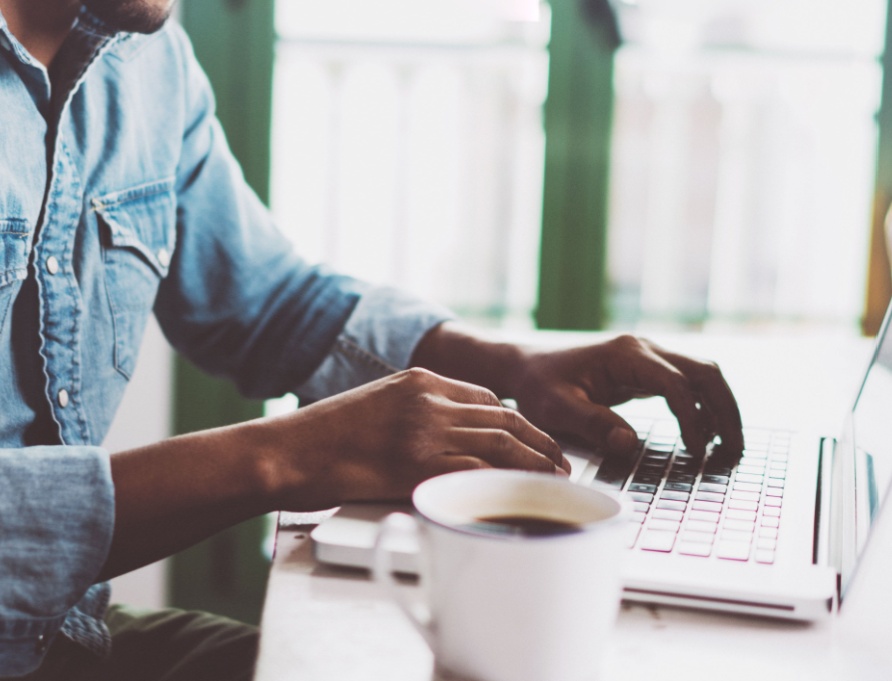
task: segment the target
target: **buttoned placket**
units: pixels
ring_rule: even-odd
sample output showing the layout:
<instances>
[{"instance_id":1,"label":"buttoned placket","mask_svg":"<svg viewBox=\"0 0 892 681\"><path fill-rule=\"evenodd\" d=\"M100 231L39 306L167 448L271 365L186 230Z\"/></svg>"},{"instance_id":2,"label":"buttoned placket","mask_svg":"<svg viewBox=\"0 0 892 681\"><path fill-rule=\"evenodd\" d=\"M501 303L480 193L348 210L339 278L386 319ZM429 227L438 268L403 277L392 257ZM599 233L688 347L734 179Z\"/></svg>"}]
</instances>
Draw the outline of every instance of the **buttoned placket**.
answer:
<instances>
[{"instance_id":1,"label":"buttoned placket","mask_svg":"<svg viewBox=\"0 0 892 681\"><path fill-rule=\"evenodd\" d=\"M109 38L85 32L77 45L84 50L67 62L77 67L53 86L67 89L54 94L65 97L50 125L55 124L53 152L50 165L50 177L43 222L39 227L34 248L34 274L38 284L40 309L41 353L44 360L47 398L63 444L87 444L91 442L87 416L81 398L82 381L80 356L81 328L83 317L79 289L72 266L72 256L76 234L84 204L84 186L67 144L66 131L70 103L89 66L111 42Z\"/></svg>"}]
</instances>

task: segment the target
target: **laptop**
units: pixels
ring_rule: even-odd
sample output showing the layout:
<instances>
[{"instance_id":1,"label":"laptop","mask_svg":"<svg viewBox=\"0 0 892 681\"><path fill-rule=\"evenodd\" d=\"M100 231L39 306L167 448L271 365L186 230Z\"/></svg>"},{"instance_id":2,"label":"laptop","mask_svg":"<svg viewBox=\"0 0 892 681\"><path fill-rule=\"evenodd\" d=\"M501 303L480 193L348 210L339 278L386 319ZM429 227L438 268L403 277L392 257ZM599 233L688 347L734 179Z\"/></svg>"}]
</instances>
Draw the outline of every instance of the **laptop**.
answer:
<instances>
[{"instance_id":1,"label":"laptop","mask_svg":"<svg viewBox=\"0 0 892 681\"><path fill-rule=\"evenodd\" d=\"M565 446L575 484L605 486L626 498L632 509L628 532L629 557L624 574L624 598L628 600L808 621L830 617L844 601L882 507L892 475L892 338L889 308L859 390L836 439L787 430L744 428L746 448L742 454L725 452L719 443L708 446L706 456L696 457L684 449L674 420L629 419L639 433L639 456L620 460ZM315 556L322 563L366 569L371 565L377 521L389 512L407 507L388 504L345 504L312 532ZM412 547L395 547L394 568L410 574L418 569Z\"/></svg>"}]
</instances>

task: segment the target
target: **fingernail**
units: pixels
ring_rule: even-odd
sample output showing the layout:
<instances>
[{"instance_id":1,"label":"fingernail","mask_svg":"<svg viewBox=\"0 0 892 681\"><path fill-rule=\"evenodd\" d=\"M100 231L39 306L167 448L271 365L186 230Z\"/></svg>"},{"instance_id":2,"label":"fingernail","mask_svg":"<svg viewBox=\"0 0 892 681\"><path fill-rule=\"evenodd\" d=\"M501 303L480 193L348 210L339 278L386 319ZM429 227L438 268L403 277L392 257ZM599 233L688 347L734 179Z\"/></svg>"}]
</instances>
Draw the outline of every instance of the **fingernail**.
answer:
<instances>
[{"instance_id":1,"label":"fingernail","mask_svg":"<svg viewBox=\"0 0 892 681\"><path fill-rule=\"evenodd\" d=\"M615 427L609 433L607 439L608 448L613 451L628 451L637 445L638 441L637 434L633 431L620 427Z\"/></svg>"}]
</instances>

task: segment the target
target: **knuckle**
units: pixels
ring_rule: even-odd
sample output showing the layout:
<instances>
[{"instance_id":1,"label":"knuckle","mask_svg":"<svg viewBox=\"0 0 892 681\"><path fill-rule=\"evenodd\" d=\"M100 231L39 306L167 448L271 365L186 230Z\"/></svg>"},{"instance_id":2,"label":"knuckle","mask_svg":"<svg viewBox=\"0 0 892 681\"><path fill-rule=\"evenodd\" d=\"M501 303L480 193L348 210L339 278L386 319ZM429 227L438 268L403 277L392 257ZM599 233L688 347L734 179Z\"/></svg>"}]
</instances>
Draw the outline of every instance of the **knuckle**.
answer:
<instances>
[{"instance_id":1,"label":"knuckle","mask_svg":"<svg viewBox=\"0 0 892 681\"><path fill-rule=\"evenodd\" d=\"M627 333L623 333L615 338L613 341L614 345L623 350L631 350L635 349L641 345L641 339L633 334Z\"/></svg>"},{"instance_id":2,"label":"knuckle","mask_svg":"<svg viewBox=\"0 0 892 681\"><path fill-rule=\"evenodd\" d=\"M501 403L497 396L490 390L482 387L474 386L476 394L481 404L488 406L501 406Z\"/></svg>"},{"instance_id":3,"label":"knuckle","mask_svg":"<svg viewBox=\"0 0 892 681\"><path fill-rule=\"evenodd\" d=\"M496 430L494 446L499 452L508 452L513 450L516 441L512 434L508 431L503 429Z\"/></svg>"},{"instance_id":4,"label":"knuckle","mask_svg":"<svg viewBox=\"0 0 892 681\"><path fill-rule=\"evenodd\" d=\"M701 366L701 372L703 377L708 381L723 380L723 374L718 364L713 361L704 361Z\"/></svg>"},{"instance_id":5,"label":"knuckle","mask_svg":"<svg viewBox=\"0 0 892 681\"><path fill-rule=\"evenodd\" d=\"M507 408L503 408L499 410L500 418L500 424L505 431L516 431L522 427L522 418L518 412Z\"/></svg>"},{"instance_id":6,"label":"knuckle","mask_svg":"<svg viewBox=\"0 0 892 681\"><path fill-rule=\"evenodd\" d=\"M426 369L419 367L412 367L403 371L402 374L406 381L413 385L429 385L435 377L433 373Z\"/></svg>"}]
</instances>

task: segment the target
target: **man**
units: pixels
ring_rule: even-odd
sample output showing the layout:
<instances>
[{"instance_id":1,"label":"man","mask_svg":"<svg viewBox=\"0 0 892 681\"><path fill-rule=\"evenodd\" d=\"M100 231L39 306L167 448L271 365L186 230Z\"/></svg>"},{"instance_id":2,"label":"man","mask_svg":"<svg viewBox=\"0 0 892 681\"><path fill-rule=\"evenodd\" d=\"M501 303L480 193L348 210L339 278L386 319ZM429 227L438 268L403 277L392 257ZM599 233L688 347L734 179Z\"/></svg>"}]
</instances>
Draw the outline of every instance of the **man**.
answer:
<instances>
[{"instance_id":1,"label":"man","mask_svg":"<svg viewBox=\"0 0 892 681\"><path fill-rule=\"evenodd\" d=\"M598 345L550 352L489 341L452 321L448 312L392 290L377 288L308 265L295 255L242 179L213 113L212 94L181 29L166 20L173 0L0 0L0 507L0 676L39 679L248 679L256 637L252 630L202 615L170 612L140 617L107 606L107 579L176 552L236 522L277 509L312 510L355 500L405 498L420 480L458 469L494 466L562 473L569 467L549 433L572 436L620 455L634 446L635 432L608 407L639 395L663 395L678 418L687 447L701 450L715 433L730 447L742 448L739 412L717 366L674 354L628 336ZM294 391L311 404L292 415L201 432L110 455L100 446L134 364L146 319L153 311L171 344L208 372L229 377L248 395L265 398ZM515 398L521 412L502 408L499 398Z\"/></svg>"}]
</instances>

